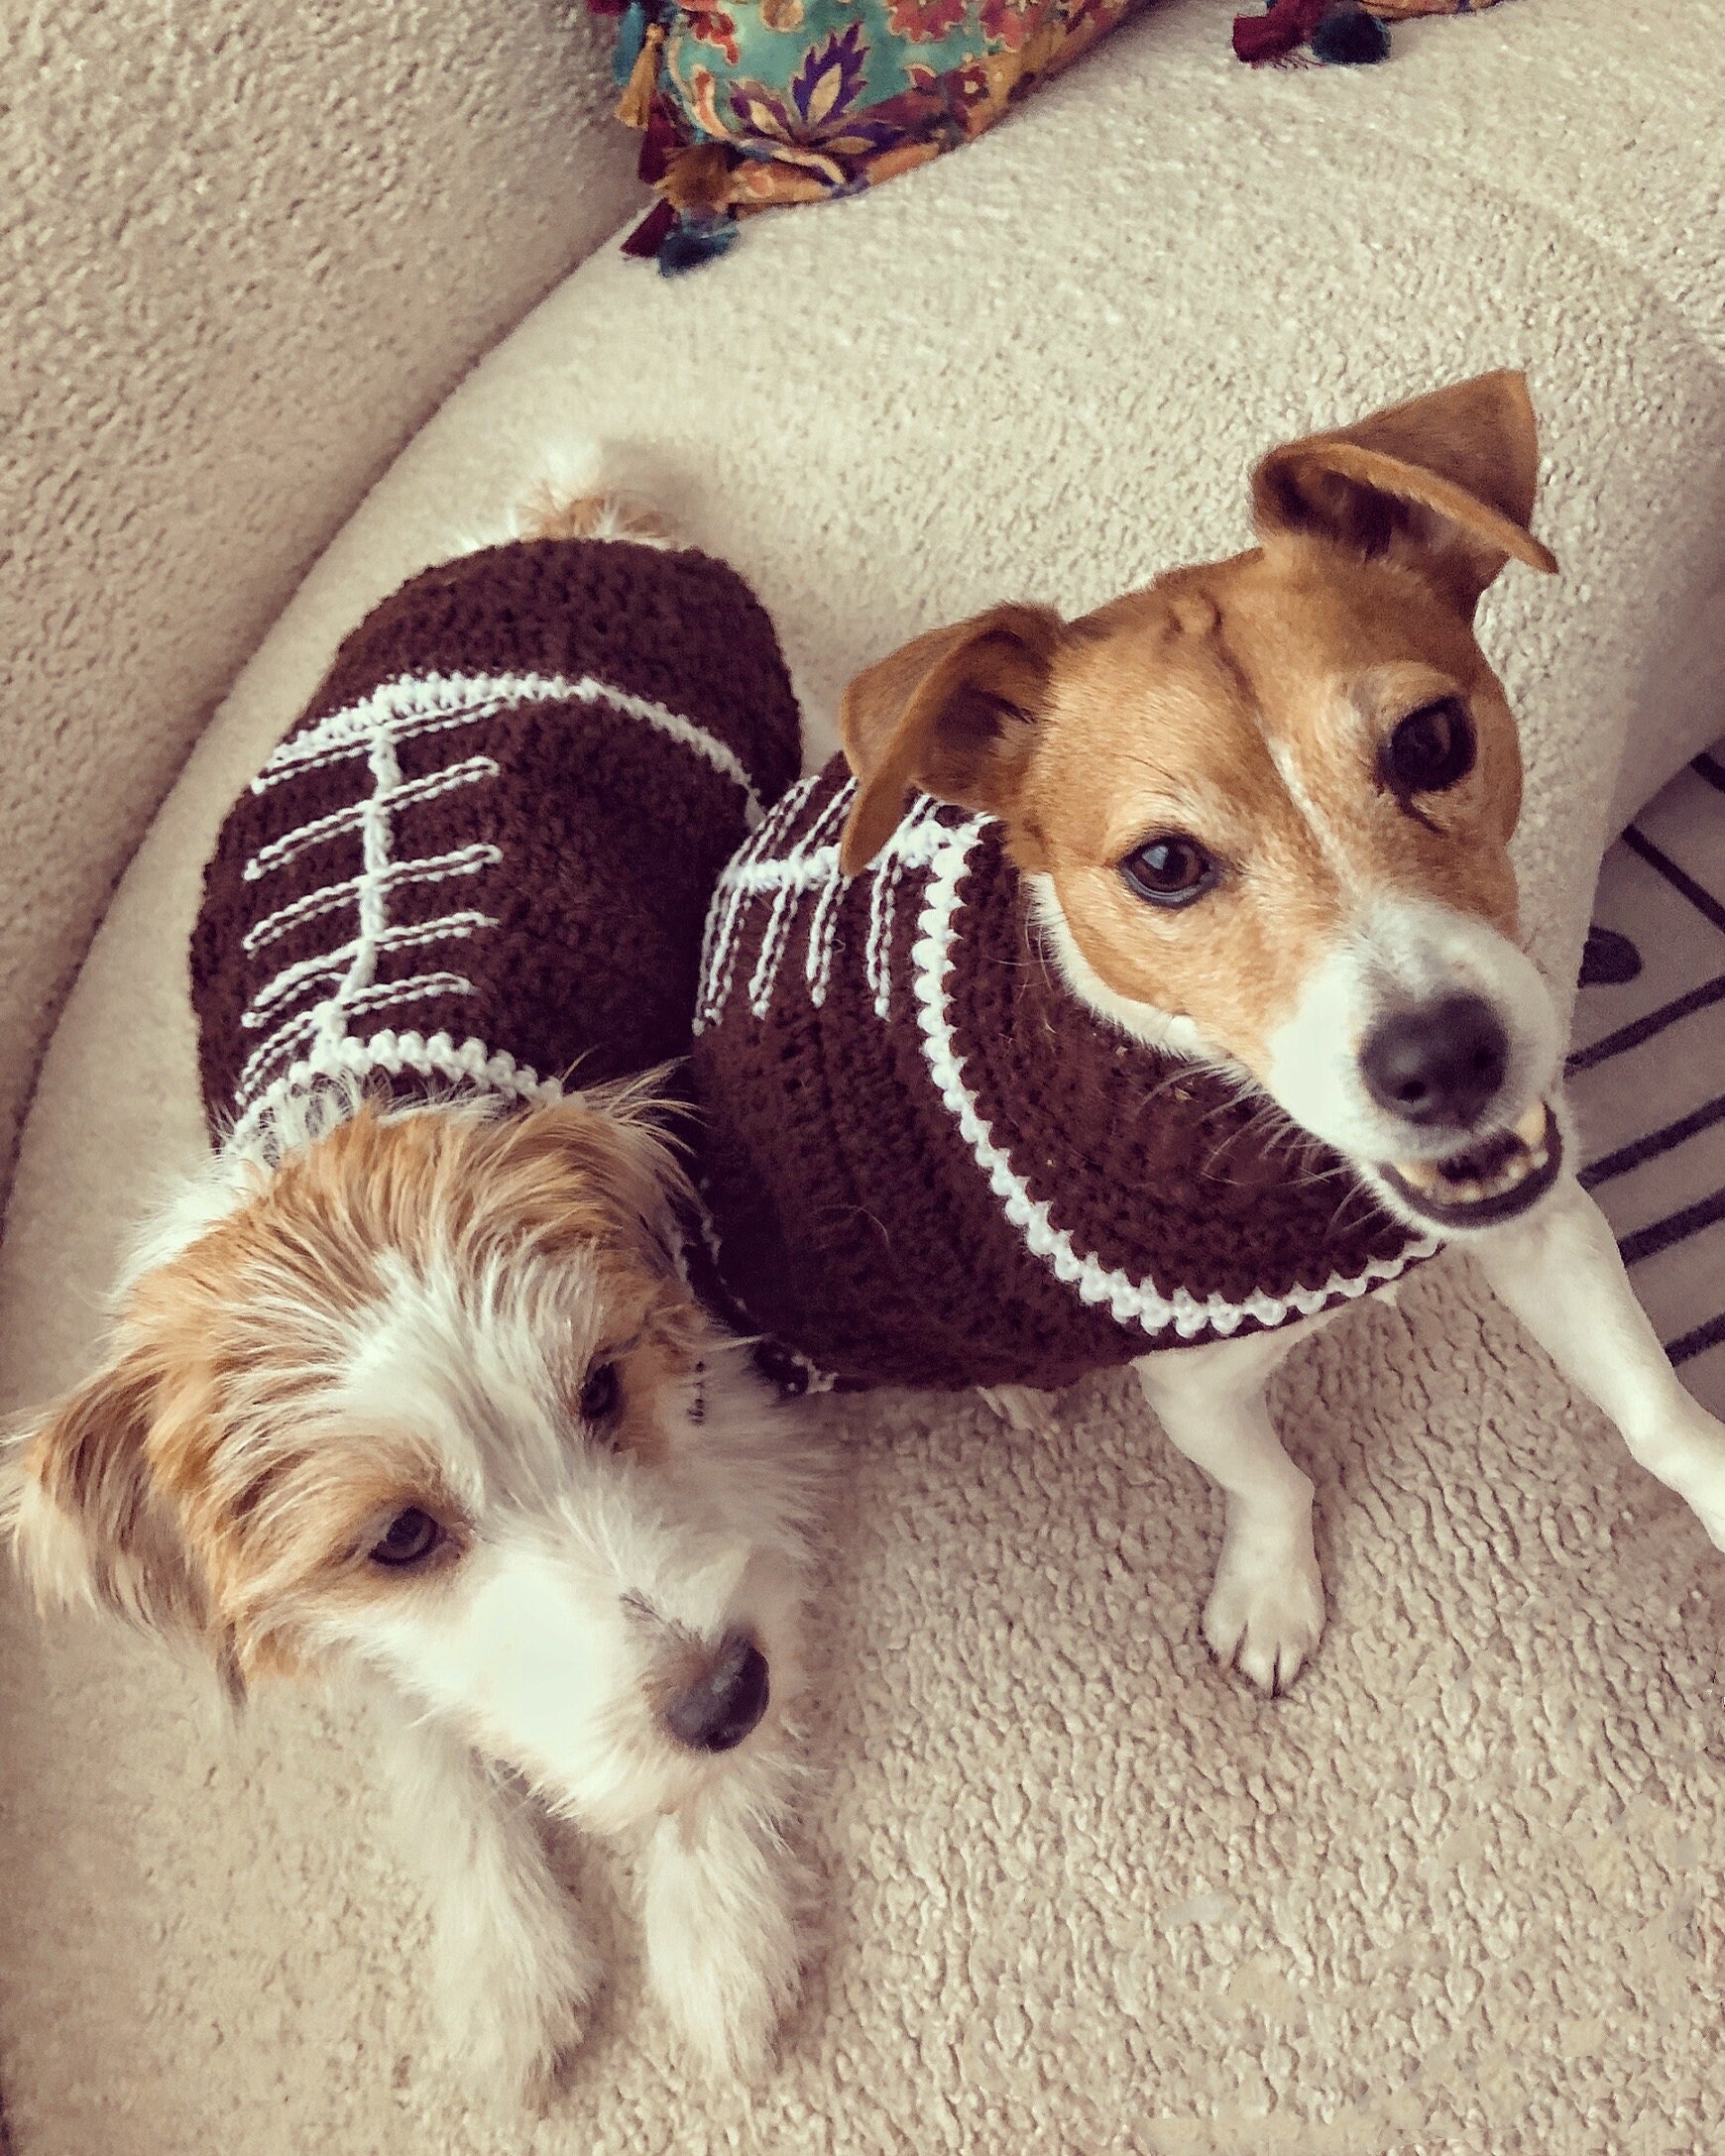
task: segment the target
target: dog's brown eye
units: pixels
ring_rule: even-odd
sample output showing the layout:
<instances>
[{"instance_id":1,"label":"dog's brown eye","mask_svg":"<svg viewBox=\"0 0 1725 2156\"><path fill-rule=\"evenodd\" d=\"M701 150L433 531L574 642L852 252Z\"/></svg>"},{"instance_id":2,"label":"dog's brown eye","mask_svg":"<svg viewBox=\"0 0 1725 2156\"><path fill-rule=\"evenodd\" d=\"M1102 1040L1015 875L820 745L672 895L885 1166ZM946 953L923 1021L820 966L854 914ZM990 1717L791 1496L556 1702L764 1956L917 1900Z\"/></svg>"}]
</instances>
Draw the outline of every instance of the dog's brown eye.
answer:
<instances>
[{"instance_id":1,"label":"dog's brown eye","mask_svg":"<svg viewBox=\"0 0 1725 2156\"><path fill-rule=\"evenodd\" d=\"M1192 902L1212 887L1219 873L1218 863L1200 844L1184 835L1170 834L1147 841L1123 858L1119 868L1128 885L1140 896L1160 906L1179 906Z\"/></svg>"},{"instance_id":2,"label":"dog's brown eye","mask_svg":"<svg viewBox=\"0 0 1725 2156\"><path fill-rule=\"evenodd\" d=\"M615 1415L621 1399L621 1383L616 1363L602 1363L594 1366L589 1372L581 1390L579 1406L582 1418L591 1425L602 1425Z\"/></svg>"},{"instance_id":3,"label":"dog's brown eye","mask_svg":"<svg viewBox=\"0 0 1725 2156\"><path fill-rule=\"evenodd\" d=\"M1474 767L1475 738L1468 716L1458 700L1446 697L1405 716L1390 736L1381 753L1381 773L1390 790L1398 795L1441 791L1458 783Z\"/></svg>"},{"instance_id":4,"label":"dog's brown eye","mask_svg":"<svg viewBox=\"0 0 1725 2156\"><path fill-rule=\"evenodd\" d=\"M430 1555L444 1542L443 1530L432 1516L417 1507L409 1507L398 1514L391 1522L385 1532L371 1548L370 1555L378 1563L395 1567L412 1566Z\"/></svg>"}]
</instances>

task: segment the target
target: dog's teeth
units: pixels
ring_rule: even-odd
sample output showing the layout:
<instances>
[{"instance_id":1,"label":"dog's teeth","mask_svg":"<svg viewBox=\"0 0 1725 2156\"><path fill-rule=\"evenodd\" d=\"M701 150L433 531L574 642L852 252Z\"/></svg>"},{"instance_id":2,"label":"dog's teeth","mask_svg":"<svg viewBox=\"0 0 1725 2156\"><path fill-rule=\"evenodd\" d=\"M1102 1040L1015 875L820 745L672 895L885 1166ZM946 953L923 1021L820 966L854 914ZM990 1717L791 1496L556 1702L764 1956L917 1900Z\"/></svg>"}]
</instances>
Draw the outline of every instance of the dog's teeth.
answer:
<instances>
[{"instance_id":1,"label":"dog's teeth","mask_svg":"<svg viewBox=\"0 0 1725 2156\"><path fill-rule=\"evenodd\" d=\"M1549 1117L1547 1108L1543 1100L1536 1100L1514 1126L1514 1132L1531 1150L1541 1145L1546 1136Z\"/></svg>"},{"instance_id":2,"label":"dog's teeth","mask_svg":"<svg viewBox=\"0 0 1725 2156\"><path fill-rule=\"evenodd\" d=\"M1477 1202L1486 1194L1484 1186L1472 1179L1450 1185L1445 1194L1447 1200L1465 1205Z\"/></svg>"},{"instance_id":3,"label":"dog's teeth","mask_svg":"<svg viewBox=\"0 0 1725 2156\"><path fill-rule=\"evenodd\" d=\"M1436 1186L1439 1171L1436 1163L1425 1161L1414 1161L1397 1164L1397 1173L1406 1183L1419 1190L1429 1191Z\"/></svg>"}]
</instances>

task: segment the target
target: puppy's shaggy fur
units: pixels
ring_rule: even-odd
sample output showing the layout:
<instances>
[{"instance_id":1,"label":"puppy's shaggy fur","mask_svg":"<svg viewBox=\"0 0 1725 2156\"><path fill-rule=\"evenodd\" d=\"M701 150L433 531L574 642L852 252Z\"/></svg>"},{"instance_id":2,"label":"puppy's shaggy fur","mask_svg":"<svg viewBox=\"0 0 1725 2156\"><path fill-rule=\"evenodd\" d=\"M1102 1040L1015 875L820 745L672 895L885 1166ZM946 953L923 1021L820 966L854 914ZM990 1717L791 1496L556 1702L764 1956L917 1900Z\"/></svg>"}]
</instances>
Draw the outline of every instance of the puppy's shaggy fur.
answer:
<instances>
[{"instance_id":1,"label":"puppy's shaggy fur","mask_svg":"<svg viewBox=\"0 0 1725 2156\"><path fill-rule=\"evenodd\" d=\"M382 1094L336 1068L242 1126L146 1231L120 1290L102 1365L0 1453L0 1515L44 1603L92 1602L207 1651L236 1700L261 1675L369 1673L396 1702L402 1805L437 1904L436 1982L455 2042L477 2087L507 2101L531 2095L576 2037L600 1973L524 1804L639 1847L649 1980L686 2043L721 2071L755 2069L796 1983L801 1882L784 1832L797 1781L798 1651L818 1477L797 1423L702 1311L674 1261L687 1191L649 1079L565 1095L548 1079L481 1096ZM546 509L547 538L663 540L662 529L605 502Z\"/></svg>"}]
</instances>

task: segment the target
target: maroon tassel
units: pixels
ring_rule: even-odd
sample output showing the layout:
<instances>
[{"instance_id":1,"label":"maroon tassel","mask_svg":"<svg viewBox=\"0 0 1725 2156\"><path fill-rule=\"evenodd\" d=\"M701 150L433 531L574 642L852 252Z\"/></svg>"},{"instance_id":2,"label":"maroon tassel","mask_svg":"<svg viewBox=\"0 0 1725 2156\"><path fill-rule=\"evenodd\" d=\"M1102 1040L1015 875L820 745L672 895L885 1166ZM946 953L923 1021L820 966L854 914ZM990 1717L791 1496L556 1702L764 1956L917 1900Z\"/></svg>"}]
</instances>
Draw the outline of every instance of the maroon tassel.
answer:
<instances>
[{"instance_id":1,"label":"maroon tassel","mask_svg":"<svg viewBox=\"0 0 1725 2156\"><path fill-rule=\"evenodd\" d=\"M677 126L661 99L654 99L641 141L637 162L637 175L646 185L653 186L663 179L673 157L686 146L686 138L679 133Z\"/></svg>"},{"instance_id":2,"label":"maroon tassel","mask_svg":"<svg viewBox=\"0 0 1725 2156\"><path fill-rule=\"evenodd\" d=\"M1235 17L1232 32L1233 52L1240 60L1255 63L1282 57L1308 43L1323 19L1329 0L1278 0L1267 14Z\"/></svg>"},{"instance_id":3,"label":"maroon tassel","mask_svg":"<svg viewBox=\"0 0 1725 2156\"><path fill-rule=\"evenodd\" d=\"M656 259L661 245L675 224L677 214L671 203L661 199L634 230L622 242L622 253L635 259Z\"/></svg>"}]
</instances>

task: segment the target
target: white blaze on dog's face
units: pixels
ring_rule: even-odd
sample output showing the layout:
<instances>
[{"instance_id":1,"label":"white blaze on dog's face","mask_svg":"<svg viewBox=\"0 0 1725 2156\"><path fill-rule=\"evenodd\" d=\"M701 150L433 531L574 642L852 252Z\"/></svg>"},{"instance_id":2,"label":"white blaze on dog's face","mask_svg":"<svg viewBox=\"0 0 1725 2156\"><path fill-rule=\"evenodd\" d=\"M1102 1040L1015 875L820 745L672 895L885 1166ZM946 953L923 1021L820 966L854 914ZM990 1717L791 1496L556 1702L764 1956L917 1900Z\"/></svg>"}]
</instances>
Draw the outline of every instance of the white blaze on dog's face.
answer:
<instances>
[{"instance_id":1,"label":"white blaze on dog's face","mask_svg":"<svg viewBox=\"0 0 1725 2156\"><path fill-rule=\"evenodd\" d=\"M684 1805L723 1774L761 1771L796 1682L796 1634L810 1497L807 1461L732 1347L718 1339L665 1259L673 1172L660 1143L629 1108L571 1101L506 1121L466 1109L356 1117L284 1165L136 1280L125 1300L112 1361L25 1440L15 1532L40 1587L58 1598L86 1592L158 1627L200 1635L238 1686L260 1673L358 1658L537 1786L550 1805L606 1832Z\"/></svg>"},{"instance_id":2,"label":"white blaze on dog's face","mask_svg":"<svg viewBox=\"0 0 1725 2156\"><path fill-rule=\"evenodd\" d=\"M852 685L844 731L860 793L845 845L853 873L884 843L910 785L1001 817L1013 856L1034 881L1044 930L1076 993L1140 1038L1240 1064L1293 1119L1357 1164L1403 1213L1452 1229L1486 1225L1525 1208L1555 1180L1560 1137L1543 1102L1556 1081L1561 1035L1549 993L1518 943L1516 884L1507 850L1521 804L1521 763L1513 715L1472 633L1476 599L1511 554L1550 570L1552 558L1527 531L1538 453L1522 378L1500 374L1273 453L1254 478L1261 547L1225 563L1175 573L1069 625L1045 610L1010 606L913 644Z\"/></svg>"}]
</instances>

